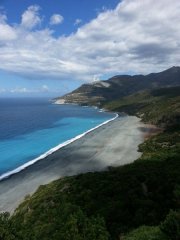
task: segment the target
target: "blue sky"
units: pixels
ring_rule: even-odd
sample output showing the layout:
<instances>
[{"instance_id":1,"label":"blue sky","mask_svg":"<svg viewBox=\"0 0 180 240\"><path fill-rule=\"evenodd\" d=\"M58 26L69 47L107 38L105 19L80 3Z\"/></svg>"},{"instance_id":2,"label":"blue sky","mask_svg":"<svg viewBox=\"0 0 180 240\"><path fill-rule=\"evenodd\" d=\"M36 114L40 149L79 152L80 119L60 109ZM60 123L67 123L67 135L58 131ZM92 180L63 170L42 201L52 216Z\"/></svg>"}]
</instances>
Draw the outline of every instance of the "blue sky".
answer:
<instances>
[{"instance_id":1,"label":"blue sky","mask_svg":"<svg viewBox=\"0 0 180 240\"><path fill-rule=\"evenodd\" d=\"M146 74L152 72L157 72L174 65L178 65L180 58L178 53L180 49L179 39L180 37L180 1L174 0L173 4L168 0L161 0L155 3L154 0L148 0L144 1L136 0L57 0L50 1L46 0L0 0L0 97L11 96L45 96L52 97L61 95L74 89L84 83L105 79L116 74L133 73L141 73Z\"/></svg>"},{"instance_id":2,"label":"blue sky","mask_svg":"<svg viewBox=\"0 0 180 240\"><path fill-rule=\"evenodd\" d=\"M5 13L7 17L7 23L13 25L17 24L21 22L22 15L25 10L30 6L38 5L40 8L40 13L42 16L43 20L39 26L37 26L37 29L50 28L54 31L52 35L57 38L62 35L69 35L76 31L79 26L84 24L90 21L97 16L99 12L101 12L105 9L114 9L119 2L119 0L97 0L67 0L63 1L55 0L51 1L45 0L15 0L0 0L1 14ZM80 85L79 81L75 81L71 80L70 84L63 80L53 79L49 78L45 80L42 78L35 79L31 81L28 76L22 76L18 74L11 72L0 70L0 90L1 88L0 96L44 96L56 96L59 94L63 94L72 90ZM63 24L50 24L50 19L53 14L60 14L63 18ZM44 89L46 85L48 89Z\"/></svg>"},{"instance_id":3,"label":"blue sky","mask_svg":"<svg viewBox=\"0 0 180 240\"><path fill-rule=\"evenodd\" d=\"M53 27L55 30L55 36L59 36L62 34L68 35L77 30L78 25L73 25L78 18L83 22L80 24L84 24L88 22L92 19L96 17L99 12L102 12L103 9L114 9L120 1L118 0L51 0L53 1L47 0L0 0L1 6L3 6L8 18L8 22L13 23L19 23L21 20L21 15L29 6L36 5L40 6L40 13L44 16L44 20L42 23L41 27L49 27L49 20L52 15L56 13L62 15L64 18L64 22L61 27L54 25Z\"/></svg>"}]
</instances>

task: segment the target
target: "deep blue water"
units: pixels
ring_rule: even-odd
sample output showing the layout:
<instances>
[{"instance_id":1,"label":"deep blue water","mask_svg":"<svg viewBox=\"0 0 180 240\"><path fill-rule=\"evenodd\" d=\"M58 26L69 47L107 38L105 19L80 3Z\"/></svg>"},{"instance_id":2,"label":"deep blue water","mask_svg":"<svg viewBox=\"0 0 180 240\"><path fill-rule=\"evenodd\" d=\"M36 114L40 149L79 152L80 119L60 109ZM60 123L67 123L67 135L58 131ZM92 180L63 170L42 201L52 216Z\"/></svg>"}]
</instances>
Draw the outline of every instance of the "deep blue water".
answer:
<instances>
[{"instance_id":1,"label":"deep blue water","mask_svg":"<svg viewBox=\"0 0 180 240\"><path fill-rule=\"evenodd\" d=\"M106 112L101 112L97 109L88 107L82 107L74 105L57 105L53 104L46 99L29 99L0 99L0 175L9 172L38 157L58 145L81 134L114 117L116 115Z\"/></svg>"}]
</instances>

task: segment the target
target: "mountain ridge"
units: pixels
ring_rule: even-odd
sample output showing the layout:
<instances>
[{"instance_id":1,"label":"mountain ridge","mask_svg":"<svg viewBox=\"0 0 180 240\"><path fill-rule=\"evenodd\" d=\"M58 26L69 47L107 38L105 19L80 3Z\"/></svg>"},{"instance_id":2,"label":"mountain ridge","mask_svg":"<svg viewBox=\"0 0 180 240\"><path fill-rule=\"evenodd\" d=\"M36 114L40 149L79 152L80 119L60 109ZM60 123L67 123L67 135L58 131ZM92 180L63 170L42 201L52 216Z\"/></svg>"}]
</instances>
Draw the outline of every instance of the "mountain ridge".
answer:
<instances>
[{"instance_id":1,"label":"mountain ridge","mask_svg":"<svg viewBox=\"0 0 180 240\"><path fill-rule=\"evenodd\" d=\"M99 81L93 83L80 85L80 87L69 93L61 97L54 98L55 103L73 103L81 105L90 105L101 106L107 102L118 99L143 90L150 89L165 87L171 87L180 85L180 66L175 66L158 73L152 73L145 75L117 75L112 77L107 80Z\"/></svg>"}]
</instances>

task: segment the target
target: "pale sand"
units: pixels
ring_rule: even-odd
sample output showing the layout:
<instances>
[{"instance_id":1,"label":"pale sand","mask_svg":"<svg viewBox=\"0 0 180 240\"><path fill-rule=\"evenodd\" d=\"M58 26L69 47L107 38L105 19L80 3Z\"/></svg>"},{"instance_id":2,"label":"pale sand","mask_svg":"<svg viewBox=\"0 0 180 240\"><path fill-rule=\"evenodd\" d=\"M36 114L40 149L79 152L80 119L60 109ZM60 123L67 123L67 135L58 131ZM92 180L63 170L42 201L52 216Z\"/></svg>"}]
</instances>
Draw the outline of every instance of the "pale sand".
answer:
<instances>
[{"instance_id":1,"label":"pale sand","mask_svg":"<svg viewBox=\"0 0 180 240\"><path fill-rule=\"evenodd\" d=\"M80 139L57 151L51 155L20 172L0 182L0 212L7 211L12 213L27 194L32 194L41 185L46 184L54 180L64 176L68 176L91 171L99 171L104 169L109 166L117 166L126 164L132 162L142 155L138 150L138 145L144 141L144 134L141 128L142 124L137 117L125 116L126 117L121 117L89 133Z\"/></svg>"}]
</instances>

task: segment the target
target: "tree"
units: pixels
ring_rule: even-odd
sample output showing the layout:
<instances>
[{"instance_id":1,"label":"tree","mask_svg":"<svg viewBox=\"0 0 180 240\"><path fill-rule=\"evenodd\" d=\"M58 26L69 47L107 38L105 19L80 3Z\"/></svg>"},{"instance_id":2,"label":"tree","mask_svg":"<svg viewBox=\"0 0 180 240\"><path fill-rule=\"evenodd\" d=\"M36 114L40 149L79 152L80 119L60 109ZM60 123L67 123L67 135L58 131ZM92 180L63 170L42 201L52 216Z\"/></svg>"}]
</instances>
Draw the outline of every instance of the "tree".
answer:
<instances>
[{"instance_id":1,"label":"tree","mask_svg":"<svg viewBox=\"0 0 180 240\"><path fill-rule=\"evenodd\" d=\"M11 233L11 229L10 214L6 212L5 213L1 213L0 216L0 240L14 240L15 238L13 234Z\"/></svg>"}]
</instances>

